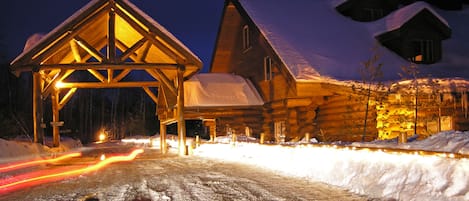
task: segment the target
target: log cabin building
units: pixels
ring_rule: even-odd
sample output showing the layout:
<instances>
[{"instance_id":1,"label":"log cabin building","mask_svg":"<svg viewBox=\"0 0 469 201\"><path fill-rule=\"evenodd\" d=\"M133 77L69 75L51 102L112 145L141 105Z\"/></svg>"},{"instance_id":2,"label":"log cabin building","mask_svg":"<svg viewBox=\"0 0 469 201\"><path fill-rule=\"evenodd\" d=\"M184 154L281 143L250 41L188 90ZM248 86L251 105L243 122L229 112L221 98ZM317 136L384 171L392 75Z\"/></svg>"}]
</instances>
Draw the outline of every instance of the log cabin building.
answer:
<instances>
[{"instance_id":1,"label":"log cabin building","mask_svg":"<svg viewBox=\"0 0 469 201\"><path fill-rule=\"evenodd\" d=\"M298 1L226 0L209 74L213 73L240 76L250 83L261 98L257 105L238 107L208 107L190 107L194 112L192 116L204 119L204 114L209 114L211 130L219 135L232 133L248 133L258 138L262 132L269 141L299 140L308 133L321 141L354 141L395 138L401 133L417 133L424 137L443 130L469 130L467 111L467 92L469 73L469 39L465 23L469 18L468 1L398 1L343 0L321 1ZM365 75L378 68L373 77ZM364 68L366 62L373 67Z\"/></svg>"}]
</instances>

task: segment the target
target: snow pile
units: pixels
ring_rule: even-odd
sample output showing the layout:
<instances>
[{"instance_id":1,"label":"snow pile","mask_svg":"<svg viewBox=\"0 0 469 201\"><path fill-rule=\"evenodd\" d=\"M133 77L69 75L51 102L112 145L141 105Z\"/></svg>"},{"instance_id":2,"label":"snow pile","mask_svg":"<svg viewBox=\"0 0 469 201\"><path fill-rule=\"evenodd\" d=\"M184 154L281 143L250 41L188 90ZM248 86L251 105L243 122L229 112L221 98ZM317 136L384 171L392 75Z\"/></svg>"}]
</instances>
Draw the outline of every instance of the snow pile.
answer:
<instances>
[{"instance_id":1,"label":"snow pile","mask_svg":"<svg viewBox=\"0 0 469 201\"><path fill-rule=\"evenodd\" d=\"M398 144L397 139L386 141L376 141L364 143L352 143L353 146L381 147L383 148L392 146L396 148L404 149L417 150L436 151L463 154L469 155L469 131L464 132L458 131L446 131L440 133L436 135L431 136L424 140L419 141L411 140L411 142L404 144Z\"/></svg>"},{"instance_id":2,"label":"snow pile","mask_svg":"<svg viewBox=\"0 0 469 201\"><path fill-rule=\"evenodd\" d=\"M37 158L51 153L64 152L77 148L82 147L80 140L75 140L71 138L62 137L61 140L60 146L56 148L48 148L52 146L52 138L46 138L46 146L37 143L33 143L20 141L11 141L5 140L0 138L0 163L5 163L13 161L23 160L28 159Z\"/></svg>"},{"instance_id":3,"label":"snow pile","mask_svg":"<svg viewBox=\"0 0 469 201\"><path fill-rule=\"evenodd\" d=\"M20 142L14 141L8 141L0 138L0 162L4 162L10 160L14 158L20 158L34 156L38 156L41 154L46 152L47 148L39 144L35 143Z\"/></svg>"},{"instance_id":4,"label":"snow pile","mask_svg":"<svg viewBox=\"0 0 469 201\"><path fill-rule=\"evenodd\" d=\"M239 143L235 146L224 144L204 144L193 152L199 156L244 163L276 171L281 174L319 181L349 189L354 192L375 197L391 198L401 200L469 200L469 160L449 158L444 157L412 154L389 153L378 151L343 149L339 149L332 147L308 145L304 146L299 145L295 146L264 145L245 143ZM469 149L469 133L453 132L445 132L431 137L426 140L406 144L410 148L420 148L430 150L460 151ZM392 142L387 147L393 148L397 146Z\"/></svg>"}]
</instances>

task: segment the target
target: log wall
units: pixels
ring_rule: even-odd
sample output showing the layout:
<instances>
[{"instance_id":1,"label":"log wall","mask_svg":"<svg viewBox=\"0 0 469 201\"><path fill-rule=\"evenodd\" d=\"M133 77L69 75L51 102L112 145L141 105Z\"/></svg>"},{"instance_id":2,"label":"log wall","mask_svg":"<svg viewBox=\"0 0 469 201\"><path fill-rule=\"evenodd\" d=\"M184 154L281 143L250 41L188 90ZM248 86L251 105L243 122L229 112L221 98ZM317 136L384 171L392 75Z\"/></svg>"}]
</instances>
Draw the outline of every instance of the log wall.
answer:
<instances>
[{"instance_id":1,"label":"log wall","mask_svg":"<svg viewBox=\"0 0 469 201\"><path fill-rule=\"evenodd\" d=\"M312 136L316 136L318 140L327 142L334 141L361 141L363 136L365 137L365 141L375 140L377 136L376 121L376 111L374 103L370 102L368 114L366 134L364 136L364 125L366 106L366 97L362 96L344 95L336 95L328 98L323 105L320 105L318 109L316 122L317 128Z\"/></svg>"}]
</instances>

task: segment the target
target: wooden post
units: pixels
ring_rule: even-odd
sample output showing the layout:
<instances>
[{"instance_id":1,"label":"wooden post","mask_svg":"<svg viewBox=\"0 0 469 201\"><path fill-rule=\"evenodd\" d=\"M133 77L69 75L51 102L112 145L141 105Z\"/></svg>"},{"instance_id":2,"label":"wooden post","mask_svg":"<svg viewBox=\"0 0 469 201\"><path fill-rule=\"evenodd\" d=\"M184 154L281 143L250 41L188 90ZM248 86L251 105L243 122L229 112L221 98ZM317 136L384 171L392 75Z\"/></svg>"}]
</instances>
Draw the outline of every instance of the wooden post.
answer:
<instances>
[{"instance_id":1,"label":"wooden post","mask_svg":"<svg viewBox=\"0 0 469 201\"><path fill-rule=\"evenodd\" d=\"M178 145L179 155L187 155L186 150L186 129L184 117L184 79L183 81L184 76L185 66L179 66L177 72L177 117L178 141Z\"/></svg>"},{"instance_id":2,"label":"wooden post","mask_svg":"<svg viewBox=\"0 0 469 201\"><path fill-rule=\"evenodd\" d=\"M259 143L262 144L264 144L265 138L265 134L263 131L260 135L260 139Z\"/></svg>"},{"instance_id":3,"label":"wooden post","mask_svg":"<svg viewBox=\"0 0 469 201\"><path fill-rule=\"evenodd\" d=\"M53 129L53 147L59 147L60 141L59 126L59 93L60 91L56 89L55 89L51 97L52 107L52 120L51 125Z\"/></svg>"},{"instance_id":4,"label":"wooden post","mask_svg":"<svg viewBox=\"0 0 469 201\"><path fill-rule=\"evenodd\" d=\"M160 123L160 145L161 153L164 154L167 152L166 135L166 124L162 123Z\"/></svg>"},{"instance_id":5,"label":"wooden post","mask_svg":"<svg viewBox=\"0 0 469 201\"><path fill-rule=\"evenodd\" d=\"M311 139L310 134L308 131L306 134L305 132L305 135L304 139L305 137L305 142L308 143L310 142L310 137Z\"/></svg>"},{"instance_id":6,"label":"wooden post","mask_svg":"<svg viewBox=\"0 0 469 201\"><path fill-rule=\"evenodd\" d=\"M196 141L195 146L196 148L200 146L200 139L199 135L196 135Z\"/></svg>"},{"instance_id":7,"label":"wooden post","mask_svg":"<svg viewBox=\"0 0 469 201\"><path fill-rule=\"evenodd\" d=\"M33 72L33 102L32 100L33 106L33 116L34 142L44 144L44 131L41 125L42 125L43 115L43 108L41 90L42 86L41 81L41 75L37 72Z\"/></svg>"}]
</instances>

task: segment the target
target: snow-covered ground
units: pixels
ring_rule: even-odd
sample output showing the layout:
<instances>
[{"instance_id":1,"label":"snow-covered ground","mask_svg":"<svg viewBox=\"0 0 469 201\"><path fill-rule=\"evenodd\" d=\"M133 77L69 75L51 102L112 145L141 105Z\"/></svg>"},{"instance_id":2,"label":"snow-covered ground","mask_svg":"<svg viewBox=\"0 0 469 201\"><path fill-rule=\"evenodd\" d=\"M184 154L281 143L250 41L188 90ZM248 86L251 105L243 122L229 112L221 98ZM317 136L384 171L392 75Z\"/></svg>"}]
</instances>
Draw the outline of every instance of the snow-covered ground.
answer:
<instances>
[{"instance_id":1,"label":"snow-covered ground","mask_svg":"<svg viewBox=\"0 0 469 201\"><path fill-rule=\"evenodd\" d=\"M210 144L204 144L194 151L196 155L234 162L239 162L261 167L278 172L285 175L323 182L346 188L356 193L369 195L375 197L391 198L401 200L469 200L469 160L465 158L455 158L449 153L434 155L421 155L417 152L404 153L386 152L385 148L418 150L441 151L462 154L469 154L469 132L443 132L421 141L414 141L404 144L397 144L397 140L381 141L366 143L354 143L349 147L308 144L286 145L261 145L252 143ZM372 150L360 148L354 150L351 146L362 147L381 147L383 150Z\"/></svg>"},{"instance_id":2,"label":"snow-covered ground","mask_svg":"<svg viewBox=\"0 0 469 201\"><path fill-rule=\"evenodd\" d=\"M255 139L238 136L237 142L232 143L230 136L217 138L218 143L204 143L192 152L197 156L244 164L257 168L262 168L283 175L313 181L317 181L345 188L355 193L363 194L372 197L390 198L400 200L469 200L469 159L465 158L469 153L469 132L443 132L420 141L412 139L409 143L399 144L394 140L347 144L347 146L326 145L313 143L301 143L277 145L272 144L264 145L252 143ZM29 150L34 154L48 152L47 148L35 145L0 140L1 158L8 158L17 153L25 154ZM396 149L421 150L447 152L436 155L425 155L429 152L408 151L410 153L398 153L387 148ZM154 136L149 140L140 140L133 143L150 143L154 146L159 146L159 136ZM177 146L174 139L168 139L168 143L173 147ZM188 138L188 144L194 143ZM367 149L362 147L372 147L375 149ZM177 139L174 135L168 137Z\"/></svg>"}]
</instances>

